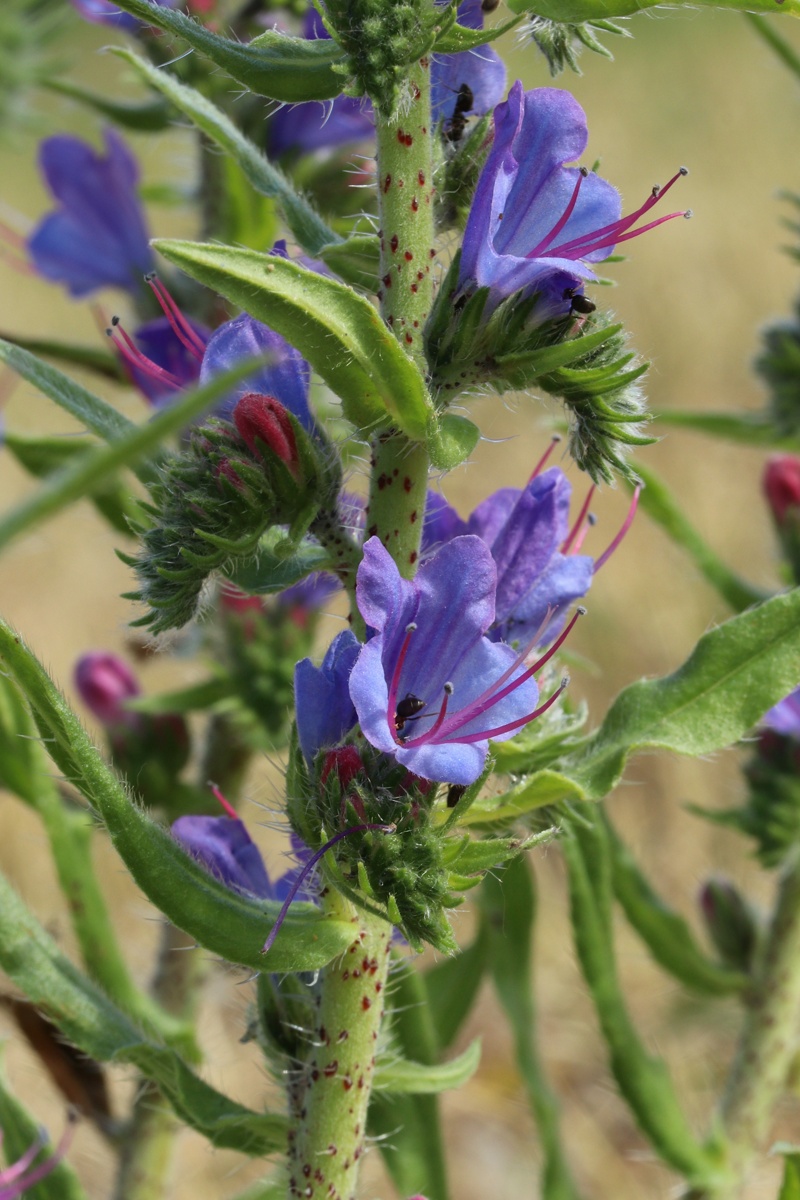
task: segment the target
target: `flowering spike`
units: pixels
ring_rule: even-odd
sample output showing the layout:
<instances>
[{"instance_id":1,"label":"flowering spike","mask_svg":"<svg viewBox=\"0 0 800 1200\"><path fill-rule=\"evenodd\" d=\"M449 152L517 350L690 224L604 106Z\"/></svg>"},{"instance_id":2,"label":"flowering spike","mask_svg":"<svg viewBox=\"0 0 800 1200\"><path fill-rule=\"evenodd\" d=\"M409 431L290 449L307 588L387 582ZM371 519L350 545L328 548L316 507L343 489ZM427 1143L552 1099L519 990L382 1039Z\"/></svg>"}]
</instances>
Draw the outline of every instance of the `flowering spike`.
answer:
<instances>
[{"instance_id":1,"label":"flowering spike","mask_svg":"<svg viewBox=\"0 0 800 1200\"><path fill-rule=\"evenodd\" d=\"M596 560L594 568L595 573L599 570L618 547L627 533L632 523L636 513L641 492L641 485L637 485L634 491L632 499L624 522L616 536L601 556Z\"/></svg>"},{"instance_id":2,"label":"flowering spike","mask_svg":"<svg viewBox=\"0 0 800 1200\"><path fill-rule=\"evenodd\" d=\"M306 878L324 854L343 838L356 833L374 830L389 833L395 832L396 826L391 824L366 823L350 827L333 836L316 852L305 863L295 879L283 904L275 924L270 932L262 949L262 954L267 954L274 942L291 905Z\"/></svg>"}]
</instances>

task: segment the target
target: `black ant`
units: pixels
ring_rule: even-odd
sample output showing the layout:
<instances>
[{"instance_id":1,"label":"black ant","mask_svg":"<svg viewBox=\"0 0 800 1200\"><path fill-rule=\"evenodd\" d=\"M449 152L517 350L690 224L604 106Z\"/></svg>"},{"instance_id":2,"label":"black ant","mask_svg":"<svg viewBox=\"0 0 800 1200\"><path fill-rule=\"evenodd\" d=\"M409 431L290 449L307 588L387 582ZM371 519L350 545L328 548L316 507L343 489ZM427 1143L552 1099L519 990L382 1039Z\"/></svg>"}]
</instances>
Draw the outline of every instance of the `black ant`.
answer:
<instances>
[{"instance_id":1,"label":"black ant","mask_svg":"<svg viewBox=\"0 0 800 1200\"><path fill-rule=\"evenodd\" d=\"M400 732L408 721L416 719L416 715L426 706L426 702L409 692L403 699L398 702L396 709L394 721L396 732Z\"/></svg>"},{"instance_id":2,"label":"black ant","mask_svg":"<svg viewBox=\"0 0 800 1200\"><path fill-rule=\"evenodd\" d=\"M444 137L453 144L461 140L465 129L468 115L472 109L474 102L473 90L466 83L462 83L458 91L453 113L444 130Z\"/></svg>"},{"instance_id":3,"label":"black ant","mask_svg":"<svg viewBox=\"0 0 800 1200\"><path fill-rule=\"evenodd\" d=\"M570 315L576 314L585 315L589 315L596 310L596 304L582 293L578 292L577 288L567 288L563 294L563 299L569 299L571 303Z\"/></svg>"}]
</instances>

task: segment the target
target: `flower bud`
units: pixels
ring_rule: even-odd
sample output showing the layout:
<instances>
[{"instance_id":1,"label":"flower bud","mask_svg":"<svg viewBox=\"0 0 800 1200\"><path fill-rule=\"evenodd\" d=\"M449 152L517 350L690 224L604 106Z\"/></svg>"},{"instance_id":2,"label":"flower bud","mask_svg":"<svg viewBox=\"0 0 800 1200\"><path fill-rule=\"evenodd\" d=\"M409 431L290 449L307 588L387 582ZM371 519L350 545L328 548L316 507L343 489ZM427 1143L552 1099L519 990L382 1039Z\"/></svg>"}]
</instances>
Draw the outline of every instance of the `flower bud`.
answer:
<instances>
[{"instance_id":1,"label":"flower bud","mask_svg":"<svg viewBox=\"0 0 800 1200\"><path fill-rule=\"evenodd\" d=\"M774 518L778 527L784 526L787 520L792 518L796 520L800 518L800 458L792 455L777 455L771 457L766 464L763 477L763 488Z\"/></svg>"},{"instance_id":2,"label":"flower bud","mask_svg":"<svg viewBox=\"0 0 800 1200\"><path fill-rule=\"evenodd\" d=\"M723 962L730 967L746 972L751 970L759 935L758 922L752 906L729 880L719 877L710 879L702 886L699 896L700 908L710 937Z\"/></svg>"},{"instance_id":3,"label":"flower bud","mask_svg":"<svg viewBox=\"0 0 800 1200\"><path fill-rule=\"evenodd\" d=\"M299 460L295 433L286 408L276 398L256 393L248 393L238 403L233 413L233 420L239 434L252 453L263 458L264 446L284 462L294 477L298 478Z\"/></svg>"},{"instance_id":4,"label":"flower bud","mask_svg":"<svg viewBox=\"0 0 800 1200\"><path fill-rule=\"evenodd\" d=\"M137 715L125 709L125 701L140 694L140 688L134 675L125 662L113 654L100 651L84 654L77 662L74 673L75 685L83 701L96 718L105 726L135 726L138 722Z\"/></svg>"},{"instance_id":5,"label":"flower bud","mask_svg":"<svg viewBox=\"0 0 800 1200\"><path fill-rule=\"evenodd\" d=\"M330 750L325 757L320 777L323 787L332 771L336 773L343 792L358 774L364 770L364 764L358 749L350 744L342 747Z\"/></svg>"}]
</instances>

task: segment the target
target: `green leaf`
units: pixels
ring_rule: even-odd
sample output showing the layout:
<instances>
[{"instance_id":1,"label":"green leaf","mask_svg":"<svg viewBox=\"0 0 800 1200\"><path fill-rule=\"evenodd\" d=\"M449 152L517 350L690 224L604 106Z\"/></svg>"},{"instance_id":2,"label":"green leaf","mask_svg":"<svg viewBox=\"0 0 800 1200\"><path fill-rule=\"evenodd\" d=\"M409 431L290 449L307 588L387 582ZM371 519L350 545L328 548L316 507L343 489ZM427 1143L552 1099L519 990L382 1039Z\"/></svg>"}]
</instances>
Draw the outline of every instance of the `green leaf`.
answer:
<instances>
[{"instance_id":1,"label":"green leaf","mask_svg":"<svg viewBox=\"0 0 800 1200\"><path fill-rule=\"evenodd\" d=\"M152 714L171 713L185 713L205 710L237 694L235 682L227 677L213 677L188 687L170 692L134 697L126 702L126 708L132 711Z\"/></svg>"},{"instance_id":2,"label":"green leaf","mask_svg":"<svg viewBox=\"0 0 800 1200\"><path fill-rule=\"evenodd\" d=\"M424 973L423 980L428 999L427 1004L440 1048L445 1051L455 1039L474 1003L488 962L488 942L484 932L481 928L469 947L453 957L444 959Z\"/></svg>"},{"instance_id":3,"label":"green leaf","mask_svg":"<svg viewBox=\"0 0 800 1200\"><path fill-rule=\"evenodd\" d=\"M312 40L288 36L270 29L247 43L221 37L180 11L153 5L147 0L120 0L119 8L137 17L149 25L158 27L185 40L192 48L202 53L250 91L287 103L330 99L341 93L342 77L333 69L345 59L337 42L327 39Z\"/></svg>"},{"instance_id":4,"label":"green leaf","mask_svg":"<svg viewBox=\"0 0 800 1200\"><path fill-rule=\"evenodd\" d=\"M254 594L266 594L281 591L299 582L315 571L323 570L330 565L329 553L316 543L301 542L295 554L285 557L275 552L280 543L285 543L286 538L284 530L270 529L260 541L255 556L248 560L233 563L225 572L226 576L243 591Z\"/></svg>"},{"instance_id":5,"label":"green leaf","mask_svg":"<svg viewBox=\"0 0 800 1200\"><path fill-rule=\"evenodd\" d=\"M614 893L628 920L648 947L657 963L692 990L707 995L727 995L740 993L748 981L746 976L712 961L700 949L687 922L659 898L638 867L630 852L619 839L610 823L606 820Z\"/></svg>"},{"instance_id":6,"label":"green leaf","mask_svg":"<svg viewBox=\"0 0 800 1200\"><path fill-rule=\"evenodd\" d=\"M577 22L603 20L632 15L640 11L662 6L662 0L508 0L510 9L517 13L530 12L557 22ZM800 0L677 0L668 7L672 9L702 6L742 12L786 13L800 16Z\"/></svg>"},{"instance_id":7,"label":"green leaf","mask_svg":"<svg viewBox=\"0 0 800 1200\"><path fill-rule=\"evenodd\" d=\"M551 769L544 769L529 776L500 796L480 796L459 823L465 826L491 826L500 823L508 824L517 821L521 816L542 807L585 798L584 789L567 776ZM498 764L498 771L506 768Z\"/></svg>"},{"instance_id":8,"label":"green leaf","mask_svg":"<svg viewBox=\"0 0 800 1200\"><path fill-rule=\"evenodd\" d=\"M473 422L466 418L455 414L446 414L439 416L432 414L430 418L427 440L428 449L432 464L435 469L449 471L464 462L470 455L480 439L480 430Z\"/></svg>"},{"instance_id":9,"label":"green leaf","mask_svg":"<svg viewBox=\"0 0 800 1200\"><path fill-rule=\"evenodd\" d=\"M239 130L225 114L197 90L181 83L165 71L156 68L129 50L117 48L112 52L131 65L150 86L159 91L227 154L235 160L252 186L262 195L276 200L282 209L289 228L301 247L315 255L323 245L340 242L338 235L328 227L311 205L296 191L287 177L251 142Z\"/></svg>"},{"instance_id":10,"label":"green leaf","mask_svg":"<svg viewBox=\"0 0 800 1200\"><path fill-rule=\"evenodd\" d=\"M513 1030L517 1062L535 1119L544 1154L541 1200L578 1200L579 1194L571 1176L561 1143L559 1128L559 1105L544 1074L535 1038L536 1014L531 982L532 942L536 904L531 869L525 858L519 857L506 867L486 878L480 892L482 934L487 944L488 964L499 999Z\"/></svg>"},{"instance_id":11,"label":"green leaf","mask_svg":"<svg viewBox=\"0 0 800 1200\"><path fill-rule=\"evenodd\" d=\"M0 1128L3 1132L2 1151L7 1165L11 1166L40 1138L42 1131L41 1123L34 1119L8 1089L4 1078L0 1074ZM41 1183L23 1191L27 1200L88 1200L73 1170L66 1161L62 1160ZM46 1139L36 1162L43 1162L54 1154L53 1143Z\"/></svg>"},{"instance_id":12,"label":"green leaf","mask_svg":"<svg viewBox=\"0 0 800 1200\"><path fill-rule=\"evenodd\" d=\"M735 743L756 725L765 712L795 688L800 674L800 588L770 599L704 635L684 664L671 675L656 680L636 682L618 695L599 729L587 739L581 748L563 759L558 768L590 799L602 799L619 781L629 756L636 751L659 748L694 756L707 755Z\"/></svg>"},{"instance_id":13,"label":"green leaf","mask_svg":"<svg viewBox=\"0 0 800 1200\"><path fill-rule=\"evenodd\" d=\"M128 104L112 101L103 96L94 93L69 80L58 78L41 81L41 85L46 89L68 97L92 109L121 127L140 132L158 132L168 127L174 117L169 106L161 100L149 101L138 104Z\"/></svg>"},{"instance_id":14,"label":"green leaf","mask_svg":"<svg viewBox=\"0 0 800 1200\"><path fill-rule=\"evenodd\" d=\"M0 659L27 697L41 734L46 738L49 753L66 777L77 787L102 818L116 848L138 885L162 913L214 954L257 970L294 971L320 969L349 945L353 938L348 924L323 917L319 910L308 904L293 905L267 958L260 952L281 908L277 902L262 902L229 890L182 850L178 842L133 803L114 774L107 767L72 710L35 657L6 624L0 620Z\"/></svg>"},{"instance_id":15,"label":"green leaf","mask_svg":"<svg viewBox=\"0 0 800 1200\"><path fill-rule=\"evenodd\" d=\"M415 440L425 440L430 410L424 379L370 303L347 286L308 269L296 262L233 247L159 239L152 244L170 261L274 329L301 352L341 401L346 418L364 431L387 423L387 414L406 435Z\"/></svg>"},{"instance_id":16,"label":"green leaf","mask_svg":"<svg viewBox=\"0 0 800 1200\"><path fill-rule=\"evenodd\" d=\"M52 476L44 486L0 519L0 547L70 504L105 487L119 469L125 467L135 470L139 462L159 449L160 444L210 408L239 380L248 376L262 360L254 358L240 362L237 366L200 387L190 390L143 424L135 425L110 408L107 414L93 406L103 404L55 370L13 346L5 359L18 370L17 355L25 355L26 375L54 399L54 393L80 401L84 414L105 431L111 445L86 452L76 461L66 466ZM115 435L111 412L125 424ZM150 477L150 471L138 470L139 477ZM4 358L5 343L0 343L0 359Z\"/></svg>"},{"instance_id":17,"label":"green leaf","mask_svg":"<svg viewBox=\"0 0 800 1200\"><path fill-rule=\"evenodd\" d=\"M479 1066L481 1050L481 1038L476 1038L463 1053L448 1062L431 1065L415 1062L402 1058L378 1059L374 1086L377 1090L397 1094L413 1094L418 1095L435 1094L461 1086L471 1078Z\"/></svg>"},{"instance_id":18,"label":"green leaf","mask_svg":"<svg viewBox=\"0 0 800 1200\"><path fill-rule=\"evenodd\" d=\"M769 415L759 413L733 414L725 412L704 412L675 410L663 410L655 415L661 423L691 430L700 433L755 447L800 451L800 435L781 434Z\"/></svg>"},{"instance_id":19,"label":"green leaf","mask_svg":"<svg viewBox=\"0 0 800 1200\"><path fill-rule=\"evenodd\" d=\"M43 338L24 338L14 335L0 334L0 338L27 351L32 355L45 356L95 373L104 378L123 384L127 381L119 362L113 355L104 350ZM20 368L16 368L20 374L25 374ZM106 403L99 400L100 405Z\"/></svg>"},{"instance_id":20,"label":"green leaf","mask_svg":"<svg viewBox=\"0 0 800 1200\"><path fill-rule=\"evenodd\" d=\"M640 505L689 556L704 578L711 584L734 611L739 612L766 598L767 594L743 581L720 559L692 525L680 508L665 484L656 474L637 465L637 471L645 487L641 495Z\"/></svg>"},{"instance_id":21,"label":"green leaf","mask_svg":"<svg viewBox=\"0 0 800 1200\"><path fill-rule=\"evenodd\" d=\"M491 30L485 29L474 29L454 24L448 27L442 34L437 37L434 48L437 54L454 53L472 50L497 39L516 27L520 21L520 17L515 17Z\"/></svg>"},{"instance_id":22,"label":"green leaf","mask_svg":"<svg viewBox=\"0 0 800 1200\"><path fill-rule=\"evenodd\" d=\"M794 1147L783 1149L780 1143L773 1148L773 1152L781 1153L784 1157L784 1171L781 1189L778 1200L800 1200L800 1155Z\"/></svg>"},{"instance_id":23,"label":"green leaf","mask_svg":"<svg viewBox=\"0 0 800 1200\"><path fill-rule=\"evenodd\" d=\"M380 258L379 240L375 234L356 233L345 240L320 248L318 256L344 281L369 293L375 293L378 287L378 273Z\"/></svg>"},{"instance_id":24,"label":"green leaf","mask_svg":"<svg viewBox=\"0 0 800 1200\"><path fill-rule=\"evenodd\" d=\"M173 1050L149 1042L117 1008L68 961L0 874L0 966L27 997L79 1049L98 1061L132 1064L157 1083L183 1120L218 1146L232 1148L252 1155L266 1155L285 1148L285 1121L282 1116L255 1113L234 1102L200 1079Z\"/></svg>"}]
</instances>

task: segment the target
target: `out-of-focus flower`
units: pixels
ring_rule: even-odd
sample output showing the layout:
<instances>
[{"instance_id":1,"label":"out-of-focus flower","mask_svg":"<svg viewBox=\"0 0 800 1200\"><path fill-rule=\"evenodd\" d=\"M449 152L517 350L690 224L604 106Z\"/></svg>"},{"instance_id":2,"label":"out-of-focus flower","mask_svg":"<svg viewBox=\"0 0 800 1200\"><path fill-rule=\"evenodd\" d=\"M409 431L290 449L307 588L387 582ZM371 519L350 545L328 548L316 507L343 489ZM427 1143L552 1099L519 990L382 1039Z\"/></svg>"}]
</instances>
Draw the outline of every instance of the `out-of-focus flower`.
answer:
<instances>
[{"instance_id":1,"label":"out-of-focus flower","mask_svg":"<svg viewBox=\"0 0 800 1200\"><path fill-rule=\"evenodd\" d=\"M93 23L111 24L129 31L134 31L142 25L141 21L127 13L123 12L113 0L70 0L73 6L84 19ZM154 6L171 8L176 6L176 0L149 0Z\"/></svg>"},{"instance_id":2,"label":"out-of-focus flower","mask_svg":"<svg viewBox=\"0 0 800 1200\"><path fill-rule=\"evenodd\" d=\"M356 723L356 712L348 690L348 682L361 645L351 630L343 630L331 643L319 668L308 658L301 660L295 668L295 696L296 716L299 744L306 760L310 765L320 750L336 746Z\"/></svg>"},{"instance_id":3,"label":"out-of-focus flower","mask_svg":"<svg viewBox=\"0 0 800 1200\"><path fill-rule=\"evenodd\" d=\"M587 280L596 280L592 265L609 257L616 245L687 212L674 212L633 228L686 172L684 167L661 189L655 187L639 209L623 218L617 189L591 171L564 165L577 160L584 153L588 138L585 112L569 93L547 87L525 92L519 80L512 87L508 100L495 110L493 145L478 181L463 240L459 285L465 294L479 287L490 287L490 308L515 292L540 295L536 316L540 322L569 312L576 294Z\"/></svg>"},{"instance_id":4,"label":"out-of-focus flower","mask_svg":"<svg viewBox=\"0 0 800 1200\"><path fill-rule=\"evenodd\" d=\"M478 536L463 536L448 543L422 565L413 581L403 579L385 547L374 537L367 540L357 579L357 601L362 616L375 634L361 650L350 676L350 692L363 734L371 744L426 780L468 785L476 780L483 769L490 740L507 740L546 709L559 693L537 708L538 689L533 676L558 646L564 635L541 661L526 667L527 646L520 655L509 646L485 637L495 618L496 567L489 548Z\"/></svg>"},{"instance_id":5,"label":"out-of-focus flower","mask_svg":"<svg viewBox=\"0 0 800 1200\"><path fill-rule=\"evenodd\" d=\"M790 514L800 522L800 458L792 455L778 455L768 458L763 477L763 488L774 518L778 526L783 526Z\"/></svg>"},{"instance_id":6,"label":"out-of-focus flower","mask_svg":"<svg viewBox=\"0 0 800 1200\"><path fill-rule=\"evenodd\" d=\"M141 694L141 689L135 675L123 660L116 655L102 651L92 651L81 656L76 665L74 673L75 684L81 698L93 715L106 727L123 726L135 726L139 720L138 715L126 708L125 701Z\"/></svg>"},{"instance_id":7,"label":"out-of-focus flower","mask_svg":"<svg viewBox=\"0 0 800 1200\"><path fill-rule=\"evenodd\" d=\"M21 1200L29 1189L52 1173L63 1158L72 1140L76 1120L72 1116L56 1150L37 1165L33 1165L48 1141L46 1134L42 1131L29 1148L18 1160L4 1168L0 1168L0 1200ZM0 1129L0 1145L3 1139L3 1133Z\"/></svg>"},{"instance_id":8,"label":"out-of-focus flower","mask_svg":"<svg viewBox=\"0 0 800 1200\"><path fill-rule=\"evenodd\" d=\"M767 712L763 718L761 724L768 729L787 737L800 742L800 686Z\"/></svg>"},{"instance_id":9,"label":"out-of-focus flower","mask_svg":"<svg viewBox=\"0 0 800 1200\"><path fill-rule=\"evenodd\" d=\"M74 297L82 297L102 287L117 287L137 295L142 292L144 276L152 269L153 259L146 222L136 191L139 175L137 162L120 137L113 130L105 130L105 156L80 139L66 134L50 137L41 142L39 160L47 184L58 204L56 210L44 217L28 240L27 251L37 271L46 278L64 285Z\"/></svg>"},{"instance_id":10,"label":"out-of-focus flower","mask_svg":"<svg viewBox=\"0 0 800 1200\"><path fill-rule=\"evenodd\" d=\"M502 100L506 87L506 68L502 60L492 47L485 45L474 50L434 56L431 72L433 118L438 121L452 119L463 87L467 89L470 102L467 111L473 115L486 115ZM482 29L484 14L480 0L467 0L458 7L458 23L467 28Z\"/></svg>"}]
</instances>

